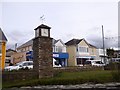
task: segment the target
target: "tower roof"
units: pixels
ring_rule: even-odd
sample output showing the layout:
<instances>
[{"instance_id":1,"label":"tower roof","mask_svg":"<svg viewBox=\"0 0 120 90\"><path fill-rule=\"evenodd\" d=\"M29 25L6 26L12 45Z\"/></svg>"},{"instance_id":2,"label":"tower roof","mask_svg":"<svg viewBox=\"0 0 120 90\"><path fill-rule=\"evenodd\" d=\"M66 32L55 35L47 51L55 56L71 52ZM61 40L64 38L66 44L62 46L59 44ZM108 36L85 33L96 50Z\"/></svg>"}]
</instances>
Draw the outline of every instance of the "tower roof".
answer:
<instances>
[{"instance_id":1,"label":"tower roof","mask_svg":"<svg viewBox=\"0 0 120 90\"><path fill-rule=\"evenodd\" d=\"M33 30L37 30L39 28L51 29L52 28L46 25L42 24L40 25L36 28Z\"/></svg>"}]
</instances>

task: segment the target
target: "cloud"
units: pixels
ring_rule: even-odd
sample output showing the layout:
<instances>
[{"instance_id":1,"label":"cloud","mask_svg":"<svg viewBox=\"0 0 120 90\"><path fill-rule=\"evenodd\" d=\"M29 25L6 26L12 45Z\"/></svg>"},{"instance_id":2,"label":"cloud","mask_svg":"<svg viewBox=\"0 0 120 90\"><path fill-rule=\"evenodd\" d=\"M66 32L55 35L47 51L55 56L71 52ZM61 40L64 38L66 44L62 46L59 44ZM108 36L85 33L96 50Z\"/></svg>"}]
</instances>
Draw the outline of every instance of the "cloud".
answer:
<instances>
[{"instance_id":1,"label":"cloud","mask_svg":"<svg viewBox=\"0 0 120 90\"><path fill-rule=\"evenodd\" d=\"M89 33L87 35L86 33L86 38L88 42L94 45L99 48L103 48L103 44L102 31L101 27L96 27L98 26L94 27L93 27L89 29ZM118 41L117 32L113 33L113 31L111 30L104 30L104 42L105 48L116 47L118 47Z\"/></svg>"},{"instance_id":2,"label":"cloud","mask_svg":"<svg viewBox=\"0 0 120 90\"><path fill-rule=\"evenodd\" d=\"M8 36L7 39L8 37L7 48L14 48L15 43L19 44L17 45L19 46L29 40L32 39L34 34L32 34L34 33L27 30L22 30L22 31L18 29L19 30L11 30L11 32L8 32L7 35Z\"/></svg>"},{"instance_id":3,"label":"cloud","mask_svg":"<svg viewBox=\"0 0 120 90\"><path fill-rule=\"evenodd\" d=\"M98 47L99 48L103 48L103 41L102 37L96 35L94 36L89 35L87 38L88 41L92 44ZM111 35L109 39L105 38L104 37L104 42L105 48L116 47L117 49L118 45L118 41L116 37L113 37L113 39Z\"/></svg>"}]
</instances>

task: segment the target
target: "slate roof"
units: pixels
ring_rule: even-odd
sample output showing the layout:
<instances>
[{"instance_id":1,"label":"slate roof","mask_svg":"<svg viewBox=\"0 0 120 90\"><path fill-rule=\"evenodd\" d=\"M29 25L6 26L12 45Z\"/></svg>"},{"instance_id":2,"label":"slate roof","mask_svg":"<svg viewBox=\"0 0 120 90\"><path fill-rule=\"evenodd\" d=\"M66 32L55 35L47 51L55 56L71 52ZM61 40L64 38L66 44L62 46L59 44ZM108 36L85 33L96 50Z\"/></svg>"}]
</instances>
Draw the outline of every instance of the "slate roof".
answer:
<instances>
[{"instance_id":1,"label":"slate roof","mask_svg":"<svg viewBox=\"0 0 120 90\"><path fill-rule=\"evenodd\" d=\"M71 45L75 45L79 44L82 40L84 40L89 47L92 47L97 48L97 47L89 43L84 39L72 39L73 40L69 40L69 41L65 43L65 45L70 46Z\"/></svg>"},{"instance_id":2,"label":"slate roof","mask_svg":"<svg viewBox=\"0 0 120 90\"><path fill-rule=\"evenodd\" d=\"M60 39L57 40L53 39L52 41L52 45L54 45L59 41L64 45L65 45L63 41Z\"/></svg>"},{"instance_id":3,"label":"slate roof","mask_svg":"<svg viewBox=\"0 0 120 90\"><path fill-rule=\"evenodd\" d=\"M7 40L7 39L3 32L1 28L0 29L0 41L2 41L6 42Z\"/></svg>"},{"instance_id":4,"label":"slate roof","mask_svg":"<svg viewBox=\"0 0 120 90\"><path fill-rule=\"evenodd\" d=\"M17 49L26 47L31 45L32 47L33 43L33 39L32 39L27 42L18 47ZM61 43L65 45L62 41L63 40L59 39L57 40L53 39L52 41L52 45L54 45L59 41L61 41Z\"/></svg>"},{"instance_id":5,"label":"slate roof","mask_svg":"<svg viewBox=\"0 0 120 90\"><path fill-rule=\"evenodd\" d=\"M87 40L84 39L71 39L73 40L69 40L69 41L65 43L65 45L69 46L72 45L77 45L78 44L83 40L88 44L88 46L96 48L96 47L92 45L85 41ZM33 45L33 39L32 39L27 42L18 47L17 49L26 47L32 45ZM53 39L52 41L52 45L54 45L59 41L61 41L62 44L63 43L64 44L63 42L62 41L63 40L59 39L57 40Z\"/></svg>"},{"instance_id":6,"label":"slate roof","mask_svg":"<svg viewBox=\"0 0 120 90\"><path fill-rule=\"evenodd\" d=\"M98 48L96 46L89 44L90 47Z\"/></svg>"},{"instance_id":7,"label":"slate roof","mask_svg":"<svg viewBox=\"0 0 120 90\"><path fill-rule=\"evenodd\" d=\"M32 39L27 42L18 47L17 49L26 47L32 45L33 45L33 39Z\"/></svg>"},{"instance_id":8,"label":"slate roof","mask_svg":"<svg viewBox=\"0 0 120 90\"><path fill-rule=\"evenodd\" d=\"M33 30L37 30L39 28L43 28L50 29L52 28L46 25L42 24L40 25L36 28Z\"/></svg>"},{"instance_id":9,"label":"slate roof","mask_svg":"<svg viewBox=\"0 0 120 90\"><path fill-rule=\"evenodd\" d=\"M68 46L72 45L76 45L80 43L83 39L71 39L73 40L69 40L69 41L64 44Z\"/></svg>"},{"instance_id":10,"label":"slate roof","mask_svg":"<svg viewBox=\"0 0 120 90\"><path fill-rule=\"evenodd\" d=\"M52 42L53 46L54 45L60 40L57 40L53 39Z\"/></svg>"}]
</instances>

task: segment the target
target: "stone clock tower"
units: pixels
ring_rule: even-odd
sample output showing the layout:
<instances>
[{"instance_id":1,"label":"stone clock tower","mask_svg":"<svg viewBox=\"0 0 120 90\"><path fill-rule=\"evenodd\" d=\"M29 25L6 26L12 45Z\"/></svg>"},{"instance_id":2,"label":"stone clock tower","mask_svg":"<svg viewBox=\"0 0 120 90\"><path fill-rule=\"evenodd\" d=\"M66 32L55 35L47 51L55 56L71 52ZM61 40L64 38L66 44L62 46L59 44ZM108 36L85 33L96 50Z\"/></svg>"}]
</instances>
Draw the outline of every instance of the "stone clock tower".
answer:
<instances>
[{"instance_id":1,"label":"stone clock tower","mask_svg":"<svg viewBox=\"0 0 120 90\"><path fill-rule=\"evenodd\" d=\"M50 29L51 29L50 27L43 24L42 24L33 30L35 30L35 38L33 40L33 65L34 65L33 67L35 72L37 72L39 78L50 77L52 76L52 38L50 38Z\"/></svg>"}]
</instances>

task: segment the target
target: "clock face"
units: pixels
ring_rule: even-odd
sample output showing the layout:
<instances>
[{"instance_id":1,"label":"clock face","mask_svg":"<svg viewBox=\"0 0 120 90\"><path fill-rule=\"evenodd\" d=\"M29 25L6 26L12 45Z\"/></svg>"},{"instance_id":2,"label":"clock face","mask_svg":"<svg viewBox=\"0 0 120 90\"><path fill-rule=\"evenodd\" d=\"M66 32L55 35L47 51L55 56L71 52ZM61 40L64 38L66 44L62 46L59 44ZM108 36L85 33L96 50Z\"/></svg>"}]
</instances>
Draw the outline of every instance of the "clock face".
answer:
<instances>
[{"instance_id":1,"label":"clock face","mask_svg":"<svg viewBox=\"0 0 120 90\"><path fill-rule=\"evenodd\" d=\"M48 29L41 29L41 36L45 36L48 37Z\"/></svg>"}]
</instances>

